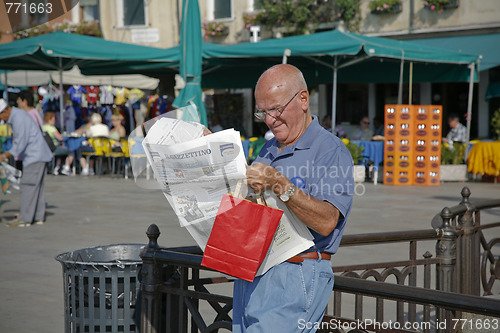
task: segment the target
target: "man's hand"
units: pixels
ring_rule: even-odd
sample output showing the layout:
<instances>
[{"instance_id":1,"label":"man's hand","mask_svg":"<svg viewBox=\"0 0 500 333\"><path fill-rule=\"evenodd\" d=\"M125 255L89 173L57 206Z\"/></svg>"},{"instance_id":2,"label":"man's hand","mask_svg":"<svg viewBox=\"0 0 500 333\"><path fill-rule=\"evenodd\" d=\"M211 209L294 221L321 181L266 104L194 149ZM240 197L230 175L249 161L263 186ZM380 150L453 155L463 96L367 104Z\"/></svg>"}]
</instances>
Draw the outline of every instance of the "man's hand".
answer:
<instances>
[{"instance_id":1,"label":"man's hand","mask_svg":"<svg viewBox=\"0 0 500 333\"><path fill-rule=\"evenodd\" d=\"M260 192L271 189L275 194L280 194L284 192L285 188L290 185L290 181L283 175L273 167L262 163L256 163L256 164L249 166L247 170L247 179L246 181L249 186L257 192Z\"/></svg>"},{"instance_id":2,"label":"man's hand","mask_svg":"<svg viewBox=\"0 0 500 333\"><path fill-rule=\"evenodd\" d=\"M212 134L212 131L206 127L205 128L203 134L205 136Z\"/></svg>"},{"instance_id":3,"label":"man's hand","mask_svg":"<svg viewBox=\"0 0 500 333\"><path fill-rule=\"evenodd\" d=\"M339 212L337 208L328 202L319 200L306 194L302 190L297 189L290 200L286 204L304 224L324 236L328 236L336 226L339 218ZM250 166L247 170L247 176L246 183L257 192L271 189L277 196L284 192L292 185L291 181L273 167L262 163L257 163Z\"/></svg>"}]
</instances>

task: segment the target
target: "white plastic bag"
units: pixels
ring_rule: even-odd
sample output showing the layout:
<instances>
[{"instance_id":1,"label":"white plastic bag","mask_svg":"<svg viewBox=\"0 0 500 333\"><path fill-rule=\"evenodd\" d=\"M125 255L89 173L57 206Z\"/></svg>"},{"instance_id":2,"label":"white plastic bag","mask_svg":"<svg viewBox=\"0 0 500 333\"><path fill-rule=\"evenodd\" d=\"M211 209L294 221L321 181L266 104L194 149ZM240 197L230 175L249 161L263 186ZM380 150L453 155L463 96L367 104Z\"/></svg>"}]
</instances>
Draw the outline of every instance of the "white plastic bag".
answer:
<instances>
[{"instance_id":1,"label":"white plastic bag","mask_svg":"<svg viewBox=\"0 0 500 333\"><path fill-rule=\"evenodd\" d=\"M10 186L15 189L18 190L20 189L20 180L22 175L22 171L19 170L12 166L6 162L2 162L1 165L4 169L8 180L10 182Z\"/></svg>"}]
</instances>

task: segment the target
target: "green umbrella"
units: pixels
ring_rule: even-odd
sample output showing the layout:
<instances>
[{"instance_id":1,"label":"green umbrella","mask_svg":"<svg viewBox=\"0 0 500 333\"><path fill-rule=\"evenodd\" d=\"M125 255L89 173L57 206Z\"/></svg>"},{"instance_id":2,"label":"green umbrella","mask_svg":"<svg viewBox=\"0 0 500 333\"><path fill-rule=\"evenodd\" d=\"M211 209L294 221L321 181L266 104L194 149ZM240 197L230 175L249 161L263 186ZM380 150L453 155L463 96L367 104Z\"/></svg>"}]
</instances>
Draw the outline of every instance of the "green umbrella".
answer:
<instances>
[{"instance_id":1,"label":"green umbrella","mask_svg":"<svg viewBox=\"0 0 500 333\"><path fill-rule=\"evenodd\" d=\"M189 119L182 117L186 120L193 120L198 121L207 126L207 120L206 111L202 99L201 79L202 67L202 45L201 22L198 0L183 0L183 8L180 35L180 46L181 50L180 65L180 74L186 84L177 97L173 104L179 107L185 107L193 103L197 106L199 114L199 119Z\"/></svg>"}]
</instances>

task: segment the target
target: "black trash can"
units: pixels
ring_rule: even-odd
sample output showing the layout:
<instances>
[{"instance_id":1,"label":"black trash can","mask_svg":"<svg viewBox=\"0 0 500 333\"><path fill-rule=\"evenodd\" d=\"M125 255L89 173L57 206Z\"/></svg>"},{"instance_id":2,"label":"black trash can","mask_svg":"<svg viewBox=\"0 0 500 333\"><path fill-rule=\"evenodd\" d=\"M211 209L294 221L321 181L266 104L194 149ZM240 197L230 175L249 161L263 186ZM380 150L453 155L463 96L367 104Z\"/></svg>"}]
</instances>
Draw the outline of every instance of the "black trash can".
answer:
<instances>
[{"instance_id":1,"label":"black trash can","mask_svg":"<svg viewBox=\"0 0 500 333\"><path fill-rule=\"evenodd\" d=\"M108 332L139 332L140 326L140 270L142 266L142 261L139 254L144 245L140 244L118 244L84 249L59 254L55 259L61 263L63 268L65 316L65 333Z\"/></svg>"}]
</instances>

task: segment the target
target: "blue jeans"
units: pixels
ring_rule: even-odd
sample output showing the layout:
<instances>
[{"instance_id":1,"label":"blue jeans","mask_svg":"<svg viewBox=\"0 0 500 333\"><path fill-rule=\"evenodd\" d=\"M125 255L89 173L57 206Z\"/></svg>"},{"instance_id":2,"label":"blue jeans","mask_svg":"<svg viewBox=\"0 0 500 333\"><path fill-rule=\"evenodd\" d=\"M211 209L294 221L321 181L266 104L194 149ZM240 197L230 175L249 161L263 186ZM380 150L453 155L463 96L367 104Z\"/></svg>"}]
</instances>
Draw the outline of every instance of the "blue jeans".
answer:
<instances>
[{"instance_id":1,"label":"blue jeans","mask_svg":"<svg viewBox=\"0 0 500 333\"><path fill-rule=\"evenodd\" d=\"M233 298L233 333L304 332L315 332L314 323L321 322L333 288L334 278L330 261L317 259L306 259L301 263L294 263L284 262L272 268L262 276L256 277L252 283L239 279L235 280Z\"/></svg>"}]
</instances>

